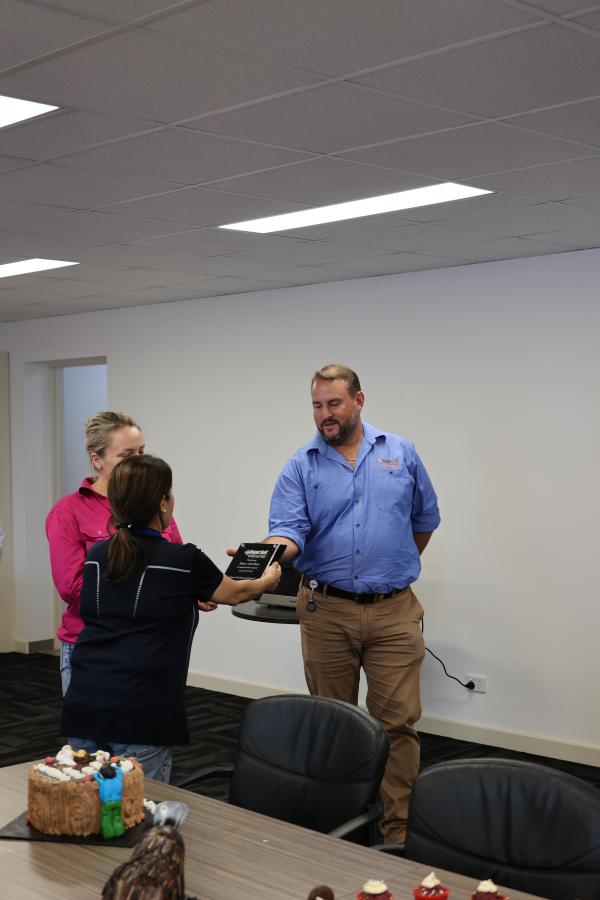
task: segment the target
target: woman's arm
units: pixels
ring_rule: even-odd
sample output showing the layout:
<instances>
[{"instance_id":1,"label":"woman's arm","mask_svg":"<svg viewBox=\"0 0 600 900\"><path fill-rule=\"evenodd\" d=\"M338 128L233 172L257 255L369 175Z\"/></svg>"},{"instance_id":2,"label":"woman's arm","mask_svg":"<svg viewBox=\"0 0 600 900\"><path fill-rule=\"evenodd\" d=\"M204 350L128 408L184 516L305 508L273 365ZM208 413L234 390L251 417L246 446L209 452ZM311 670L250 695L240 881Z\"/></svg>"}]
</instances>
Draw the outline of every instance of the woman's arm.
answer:
<instances>
[{"instance_id":1,"label":"woman's arm","mask_svg":"<svg viewBox=\"0 0 600 900\"><path fill-rule=\"evenodd\" d=\"M83 576L83 568L86 556L86 549L85 542L77 521L71 511L64 509L60 506L55 506L50 512L46 520L46 533L49 545L51 569L53 581L60 596L69 606L78 609Z\"/></svg>"},{"instance_id":2,"label":"woman's arm","mask_svg":"<svg viewBox=\"0 0 600 900\"><path fill-rule=\"evenodd\" d=\"M271 564L261 578L253 579L234 580L225 575L210 599L216 603L234 606L255 598L266 591L273 591L278 586L281 576L281 566L276 562Z\"/></svg>"}]
</instances>

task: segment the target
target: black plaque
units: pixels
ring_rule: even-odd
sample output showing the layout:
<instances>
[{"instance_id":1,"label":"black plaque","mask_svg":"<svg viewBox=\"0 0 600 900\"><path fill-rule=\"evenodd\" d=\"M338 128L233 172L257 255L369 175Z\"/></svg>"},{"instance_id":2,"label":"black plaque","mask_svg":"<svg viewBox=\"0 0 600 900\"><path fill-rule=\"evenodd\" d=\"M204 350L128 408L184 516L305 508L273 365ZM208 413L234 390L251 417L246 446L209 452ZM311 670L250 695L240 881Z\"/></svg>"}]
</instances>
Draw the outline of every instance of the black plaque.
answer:
<instances>
[{"instance_id":1,"label":"black plaque","mask_svg":"<svg viewBox=\"0 0 600 900\"><path fill-rule=\"evenodd\" d=\"M270 564L280 559L285 551L286 545L282 544L248 543L241 543L225 574L234 580L251 579L256 579L262 576Z\"/></svg>"}]
</instances>

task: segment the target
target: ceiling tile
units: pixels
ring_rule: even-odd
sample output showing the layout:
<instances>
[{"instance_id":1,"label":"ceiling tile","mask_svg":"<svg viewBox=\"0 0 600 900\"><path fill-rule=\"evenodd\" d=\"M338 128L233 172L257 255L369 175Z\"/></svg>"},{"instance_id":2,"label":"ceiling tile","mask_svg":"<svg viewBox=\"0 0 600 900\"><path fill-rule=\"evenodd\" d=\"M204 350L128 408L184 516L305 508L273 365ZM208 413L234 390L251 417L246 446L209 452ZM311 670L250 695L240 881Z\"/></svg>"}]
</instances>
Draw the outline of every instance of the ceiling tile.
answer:
<instances>
[{"instance_id":1,"label":"ceiling tile","mask_svg":"<svg viewBox=\"0 0 600 900\"><path fill-rule=\"evenodd\" d=\"M16 226L11 230L17 233L33 235L45 235L59 239L67 238L76 246L87 246L103 243L114 243L134 240L146 237L171 233L181 229L173 223L159 222L147 219L137 219L90 211L81 213L75 212L45 221L34 222Z\"/></svg>"},{"instance_id":2,"label":"ceiling tile","mask_svg":"<svg viewBox=\"0 0 600 900\"><path fill-rule=\"evenodd\" d=\"M467 179L471 176L504 171L534 165L597 154L598 150L581 145L523 131L497 124L483 124L427 136L390 143L365 150L353 151L343 155L357 161L393 167L406 171L412 171L444 181Z\"/></svg>"},{"instance_id":3,"label":"ceiling tile","mask_svg":"<svg viewBox=\"0 0 600 900\"><path fill-rule=\"evenodd\" d=\"M596 30L600 30L600 10L586 15L575 17L573 21L579 23L588 27Z\"/></svg>"},{"instance_id":4,"label":"ceiling tile","mask_svg":"<svg viewBox=\"0 0 600 900\"><path fill-rule=\"evenodd\" d=\"M70 208L83 209L107 203L113 200L121 200L150 195L172 188L173 184L166 182L144 180L136 177L114 177L108 174L99 174L61 166L54 164L39 164L24 170L0 175L0 199L58 205Z\"/></svg>"},{"instance_id":5,"label":"ceiling tile","mask_svg":"<svg viewBox=\"0 0 600 900\"><path fill-rule=\"evenodd\" d=\"M565 250L557 243L532 241L526 238L500 238L482 242L472 242L454 245L438 252L438 256L445 256L449 259L458 259L465 263L477 263L497 260L521 258L562 252Z\"/></svg>"},{"instance_id":6,"label":"ceiling tile","mask_svg":"<svg viewBox=\"0 0 600 900\"><path fill-rule=\"evenodd\" d=\"M516 236L529 235L544 232L552 232L559 229L578 226L596 229L600 227L600 214L590 210L581 209L561 203L543 203L536 205L481 215L458 218L447 221L443 224L455 233L469 233L483 237L497 235Z\"/></svg>"},{"instance_id":7,"label":"ceiling tile","mask_svg":"<svg viewBox=\"0 0 600 900\"><path fill-rule=\"evenodd\" d=\"M457 125L470 121L468 117L378 93L358 86L335 84L295 94L199 120L195 127L207 132L244 138L322 153L328 153L409 135L432 131Z\"/></svg>"},{"instance_id":8,"label":"ceiling tile","mask_svg":"<svg viewBox=\"0 0 600 900\"><path fill-rule=\"evenodd\" d=\"M164 271L167 276L177 273L183 279L194 275L228 277L248 277L252 278L271 277L271 273L291 265L287 261L273 260L261 256L256 258L251 257L247 252L200 258L192 257L185 260L158 263L157 267Z\"/></svg>"},{"instance_id":9,"label":"ceiling tile","mask_svg":"<svg viewBox=\"0 0 600 900\"><path fill-rule=\"evenodd\" d=\"M322 158L272 170L268 172L223 180L212 187L235 192L317 205L324 205L404 190L410 188L425 186L432 180L411 174L363 165L347 160Z\"/></svg>"},{"instance_id":10,"label":"ceiling tile","mask_svg":"<svg viewBox=\"0 0 600 900\"><path fill-rule=\"evenodd\" d=\"M179 234L162 237L150 238L136 242L135 246L154 248L159 252L173 252L193 255L197 258L220 255L245 251L266 250L280 246L286 246L294 242L289 239L274 235L262 235L207 228L192 230Z\"/></svg>"},{"instance_id":11,"label":"ceiling tile","mask_svg":"<svg viewBox=\"0 0 600 900\"><path fill-rule=\"evenodd\" d=\"M2 4L0 26L0 72L36 58L40 55L54 51L82 39L87 39L106 30L106 26L88 17L84 18L66 13L51 7L44 7L19 0L3 0Z\"/></svg>"},{"instance_id":12,"label":"ceiling tile","mask_svg":"<svg viewBox=\"0 0 600 900\"><path fill-rule=\"evenodd\" d=\"M537 9L557 15L567 15L581 10L585 8L589 8L591 4L584 1L586 0L527 0L529 6L535 7Z\"/></svg>"},{"instance_id":13,"label":"ceiling tile","mask_svg":"<svg viewBox=\"0 0 600 900\"><path fill-rule=\"evenodd\" d=\"M139 119L111 117L80 112L60 111L28 122L0 130L0 153L25 157L29 159L42 160L70 152L157 127L153 123Z\"/></svg>"},{"instance_id":14,"label":"ceiling tile","mask_svg":"<svg viewBox=\"0 0 600 900\"><path fill-rule=\"evenodd\" d=\"M590 186L600 184L600 156L570 162L560 163L489 176L482 179L475 178L470 181L474 186L482 186L492 190L509 191L553 201L576 198L590 193Z\"/></svg>"},{"instance_id":15,"label":"ceiling tile","mask_svg":"<svg viewBox=\"0 0 600 900\"><path fill-rule=\"evenodd\" d=\"M293 243L263 250L257 249L254 253L249 253L248 257L254 260L263 259L268 267L270 262L280 261L288 262L292 265L312 265L340 261L346 259L367 258L380 255L379 251L366 246L336 244L332 242L311 241L304 243ZM242 259L241 252L236 258ZM412 226L417 228L421 226Z\"/></svg>"},{"instance_id":16,"label":"ceiling tile","mask_svg":"<svg viewBox=\"0 0 600 900\"><path fill-rule=\"evenodd\" d=\"M217 3L205 3L156 22L152 28L207 45L221 47L281 66L291 66L336 75L384 64L408 56L537 21L536 13L516 9L487 0L373 0L269 0L221 0Z\"/></svg>"},{"instance_id":17,"label":"ceiling tile","mask_svg":"<svg viewBox=\"0 0 600 900\"><path fill-rule=\"evenodd\" d=\"M596 99L571 104L511 118L506 120L518 126L531 129L535 131L586 143L600 148L600 100Z\"/></svg>"},{"instance_id":18,"label":"ceiling tile","mask_svg":"<svg viewBox=\"0 0 600 900\"><path fill-rule=\"evenodd\" d=\"M434 249L458 243L464 242L464 235L457 233L451 228L433 224L414 224L387 230L347 238L347 244L353 244L355 251L355 256L359 258L364 249L369 247L379 251L380 256L384 250L393 253Z\"/></svg>"},{"instance_id":19,"label":"ceiling tile","mask_svg":"<svg viewBox=\"0 0 600 900\"><path fill-rule=\"evenodd\" d=\"M94 17L109 22L128 22L160 11L173 3L166 0L36 0L37 5L53 7L79 14Z\"/></svg>"},{"instance_id":20,"label":"ceiling tile","mask_svg":"<svg viewBox=\"0 0 600 900\"><path fill-rule=\"evenodd\" d=\"M540 28L524 31L474 45L447 51L434 57L422 59L359 78L360 82L410 98L418 99L485 116L504 116L532 109L600 94L600 67L598 63L600 44L592 37L555 25L548 25Z\"/></svg>"},{"instance_id":21,"label":"ceiling tile","mask_svg":"<svg viewBox=\"0 0 600 900\"><path fill-rule=\"evenodd\" d=\"M32 164L31 160L24 158L19 158L8 156L0 156L0 172L10 171L21 168L26 168Z\"/></svg>"},{"instance_id":22,"label":"ceiling tile","mask_svg":"<svg viewBox=\"0 0 600 900\"><path fill-rule=\"evenodd\" d=\"M77 49L63 55L0 78L0 93L18 92L22 96L63 106L72 106L91 111L145 118L166 123L220 109L312 83L317 79L301 73L272 68L257 62L250 62L207 49L200 52L197 46L174 41L164 36L135 29Z\"/></svg>"},{"instance_id":23,"label":"ceiling tile","mask_svg":"<svg viewBox=\"0 0 600 900\"><path fill-rule=\"evenodd\" d=\"M599 194L578 198L572 201L563 201L562 205L567 205L582 208L600 211L600 194Z\"/></svg>"},{"instance_id":24,"label":"ceiling tile","mask_svg":"<svg viewBox=\"0 0 600 900\"><path fill-rule=\"evenodd\" d=\"M171 128L69 155L61 159L61 165L86 168L92 170L173 181L185 184L195 184L231 175L287 164L306 158L307 154L238 141L218 136L206 135L183 128Z\"/></svg>"},{"instance_id":25,"label":"ceiling tile","mask_svg":"<svg viewBox=\"0 0 600 900\"><path fill-rule=\"evenodd\" d=\"M303 205L276 200L256 198L207 189L193 188L186 188L142 200L130 201L110 206L110 211L118 215L125 215L140 218L150 218L194 225L214 226L254 218L285 213L304 208Z\"/></svg>"},{"instance_id":26,"label":"ceiling tile","mask_svg":"<svg viewBox=\"0 0 600 900\"><path fill-rule=\"evenodd\" d=\"M350 260L342 265L348 277L369 277L381 275L399 274L405 272L425 270L448 267L452 263L445 257L437 257L433 255L422 255L414 253L405 253L401 252L391 254L354 264Z\"/></svg>"},{"instance_id":27,"label":"ceiling tile","mask_svg":"<svg viewBox=\"0 0 600 900\"><path fill-rule=\"evenodd\" d=\"M55 217L65 213L67 210L60 207L33 203L23 203L6 201L0 200L0 227L6 227L32 221L42 220Z\"/></svg>"},{"instance_id":28,"label":"ceiling tile","mask_svg":"<svg viewBox=\"0 0 600 900\"><path fill-rule=\"evenodd\" d=\"M583 249L596 248L600 247L600 224L595 228L588 227L584 228L575 228L556 230L539 236L539 238L549 241L566 249L576 250Z\"/></svg>"}]
</instances>

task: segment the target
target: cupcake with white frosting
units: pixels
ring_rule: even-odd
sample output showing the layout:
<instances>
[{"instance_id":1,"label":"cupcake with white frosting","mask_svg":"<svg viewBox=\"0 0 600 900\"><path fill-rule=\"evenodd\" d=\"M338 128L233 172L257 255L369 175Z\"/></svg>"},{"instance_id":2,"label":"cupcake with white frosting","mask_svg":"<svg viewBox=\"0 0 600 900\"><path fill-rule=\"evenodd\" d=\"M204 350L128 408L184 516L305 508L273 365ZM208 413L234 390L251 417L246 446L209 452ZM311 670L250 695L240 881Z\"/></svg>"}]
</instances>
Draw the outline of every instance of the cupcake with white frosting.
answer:
<instances>
[{"instance_id":1,"label":"cupcake with white frosting","mask_svg":"<svg viewBox=\"0 0 600 900\"><path fill-rule=\"evenodd\" d=\"M490 879L480 881L476 891L472 894L472 900L509 900L508 896L500 893L498 888L494 882Z\"/></svg>"},{"instance_id":2,"label":"cupcake with white frosting","mask_svg":"<svg viewBox=\"0 0 600 900\"><path fill-rule=\"evenodd\" d=\"M384 881L371 879L364 883L362 890L357 895L357 900L393 900L392 894L389 891Z\"/></svg>"},{"instance_id":3,"label":"cupcake with white frosting","mask_svg":"<svg viewBox=\"0 0 600 900\"><path fill-rule=\"evenodd\" d=\"M434 872L430 872L422 881L422 882L413 889L413 895L416 900L447 900L449 895L449 891L447 887L443 885Z\"/></svg>"}]
</instances>

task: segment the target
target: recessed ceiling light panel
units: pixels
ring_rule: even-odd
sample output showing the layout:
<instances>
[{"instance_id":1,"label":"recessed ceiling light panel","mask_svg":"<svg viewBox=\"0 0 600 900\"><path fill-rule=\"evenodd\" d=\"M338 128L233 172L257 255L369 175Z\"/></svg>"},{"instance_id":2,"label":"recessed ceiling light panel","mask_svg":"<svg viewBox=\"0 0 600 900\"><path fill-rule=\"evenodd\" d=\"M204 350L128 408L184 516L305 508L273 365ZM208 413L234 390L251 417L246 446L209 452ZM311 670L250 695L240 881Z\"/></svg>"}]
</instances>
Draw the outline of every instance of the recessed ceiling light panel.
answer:
<instances>
[{"instance_id":1,"label":"recessed ceiling light panel","mask_svg":"<svg viewBox=\"0 0 600 900\"><path fill-rule=\"evenodd\" d=\"M79 262L54 260L39 258L34 258L0 265L0 278L5 277L10 277L35 272L64 267L67 267L80 264Z\"/></svg>"},{"instance_id":2,"label":"recessed ceiling light panel","mask_svg":"<svg viewBox=\"0 0 600 900\"><path fill-rule=\"evenodd\" d=\"M0 128L5 127L55 110L59 107L46 104L14 98L0 94Z\"/></svg>"},{"instance_id":3,"label":"recessed ceiling light panel","mask_svg":"<svg viewBox=\"0 0 600 900\"><path fill-rule=\"evenodd\" d=\"M219 226L224 229L261 233L269 233L386 213L488 194L493 192L460 184L448 182L436 185L327 206L274 216Z\"/></svg>"}]
</instances>

